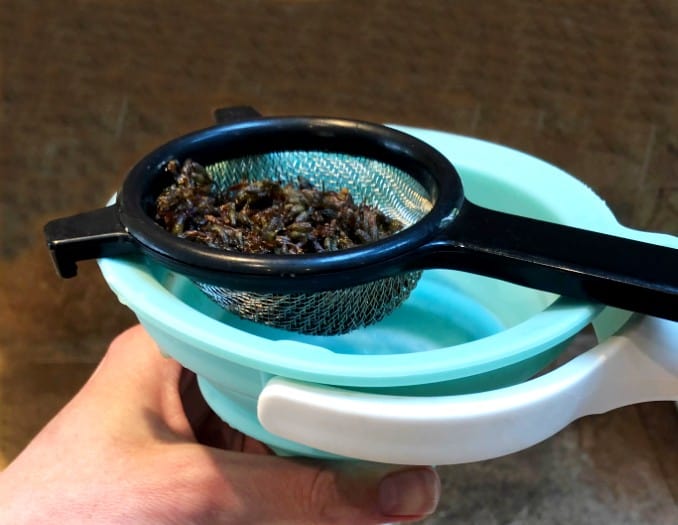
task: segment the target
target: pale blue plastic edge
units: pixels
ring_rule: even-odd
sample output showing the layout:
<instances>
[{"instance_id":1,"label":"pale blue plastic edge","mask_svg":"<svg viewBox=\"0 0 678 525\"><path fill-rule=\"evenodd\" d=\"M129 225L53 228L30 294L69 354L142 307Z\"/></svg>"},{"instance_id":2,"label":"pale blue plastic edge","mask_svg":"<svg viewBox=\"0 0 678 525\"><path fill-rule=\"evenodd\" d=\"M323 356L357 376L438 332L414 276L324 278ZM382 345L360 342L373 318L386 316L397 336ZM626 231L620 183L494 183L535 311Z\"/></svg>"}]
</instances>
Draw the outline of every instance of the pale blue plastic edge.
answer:
<instances>
[{"instance_id":1,"label":"pale blue plastic edge","mask_svg":"<svg viewBox=\"0 0 678 525\"><path fill-rule=\"evenodd\" d=\"M99 263L104 277L121 302L129 307L140 317L148 320L172 334L178 344L187 345L242 365L258 369L265 372L301 380L339 385L391 386L442 381L478 374L527 359L574 335L592 320L599 311L598 307L561 298L543 312L505 331L465 344L431 350L421 353L390 355L359 355L337 354L323 348L291 340L269 340L238 330L205 315L178 300L157 281L141 262L123 259L101 259ZM474 170L499 175L508 171L520 174L520 190L534 194L535 199L543 198L544 180L548 178L548 189L558 196L555 208L562 207L562 222L572 225L588 227L604 232L630 235L628 230L619 225L603 201L585 185L554 166L526 154L493 143L437 131L398 127L431 144L452 160L464 179L464 170ZM660 244L672 244L676 239L670 236L632 231L636 237ZM572 213L572 202L576 202L576 213Z\"/></svg>"}]
</instances>

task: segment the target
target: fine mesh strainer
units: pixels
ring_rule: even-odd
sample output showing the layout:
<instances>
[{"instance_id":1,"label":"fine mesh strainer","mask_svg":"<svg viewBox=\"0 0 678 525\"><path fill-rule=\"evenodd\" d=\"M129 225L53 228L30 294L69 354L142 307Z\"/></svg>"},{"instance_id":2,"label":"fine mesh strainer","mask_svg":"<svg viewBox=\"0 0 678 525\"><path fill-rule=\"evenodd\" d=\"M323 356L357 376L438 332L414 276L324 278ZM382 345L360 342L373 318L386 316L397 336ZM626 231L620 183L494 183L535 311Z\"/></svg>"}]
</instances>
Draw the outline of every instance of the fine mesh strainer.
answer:
<instances>
[{"instance_id":1,"label":"fine mesh strainer","mask_svg":"<svg viewBox=\"0 0 678 525\"><path fill-rule=\"evenodd\" d=\"M431 197L422 185L403 171L377 160L345 154L320 151L280 151L226 160L206 167L212 178L216 191L224 193L230 186L242 180L243 174L247 174L249 181L271 179L293 184L300 176L314 186L334 189L347 188L356 201L375 206L388 216L397 219L406 227L415 224L431 210ZM234 290L197 281L198 287L224 308L244 318L276 327L307 334L338 334L379 321L407 298L421 276L421 271L417 270L350 287L310 293L262 293Z\"/></svg>"},{"instance_id":2,"label":"fine mesh strainer","mask_svg":"<svg viewBox=\"0 0 678 525\"><path fill-rule=\"evenodd\" d=\"M120 256L136 250L174 271L186 275L219 304L245 318L281 328L311 334L338 334L379 320L406 299L424 268L446 268L467 271L569 296L678 320L678 250L489 210L466 201L458 174L448 160L432 147L407 134L380 125L344 119L308 117L264 118L248 107L216 112L220 125L177 138L147 155L130 171L113 206L50 222L44 229L58 271L64 278L76 275L76 261L89 258ZM243 177L291 180L300 175L326 189L348 188L358 201L376 205L389 216L400 219L407 227L383 240L340 251L298 255L245 254L212 248L171 235L154 221L156 196L173 181L165 168L169 161L190 159L205 166L219 184L227 186Z\"/></svg>"}]
</instances>

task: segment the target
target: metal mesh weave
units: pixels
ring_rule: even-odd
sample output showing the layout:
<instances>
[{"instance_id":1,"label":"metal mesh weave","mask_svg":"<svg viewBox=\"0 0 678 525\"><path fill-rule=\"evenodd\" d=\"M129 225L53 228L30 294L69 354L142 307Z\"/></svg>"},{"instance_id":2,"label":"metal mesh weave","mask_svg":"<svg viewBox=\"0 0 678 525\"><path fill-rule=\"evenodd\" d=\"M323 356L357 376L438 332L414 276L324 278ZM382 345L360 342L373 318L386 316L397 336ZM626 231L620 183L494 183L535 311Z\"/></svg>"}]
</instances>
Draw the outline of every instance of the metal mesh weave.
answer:
<instances>
[{"instance_id":1,"label":"metal mesh weave","mask_svg":"<svg viewBox=\"0 0 678 525\"><path fill-rule=\"evenodd\" d=\"M246 177L250 180L273 179L284 183L296 181L301 175L315 186L330 190L348 189L356 202L363 202L379 208L383 213L402 222L406 227L415 223L430 211L432 204L430 195L421 184L405 172L390 165L371 159L345 154L314 151L284 151L226 160L207 167L218 189L224 189ZM198 282L197 286L222 307L246 319L291 331L316 335L340 334L377 322L403 302L414 288L421 275L419 270L351 287L314 293L266 294L239 291Z\"/></svg>"}]
</instances>

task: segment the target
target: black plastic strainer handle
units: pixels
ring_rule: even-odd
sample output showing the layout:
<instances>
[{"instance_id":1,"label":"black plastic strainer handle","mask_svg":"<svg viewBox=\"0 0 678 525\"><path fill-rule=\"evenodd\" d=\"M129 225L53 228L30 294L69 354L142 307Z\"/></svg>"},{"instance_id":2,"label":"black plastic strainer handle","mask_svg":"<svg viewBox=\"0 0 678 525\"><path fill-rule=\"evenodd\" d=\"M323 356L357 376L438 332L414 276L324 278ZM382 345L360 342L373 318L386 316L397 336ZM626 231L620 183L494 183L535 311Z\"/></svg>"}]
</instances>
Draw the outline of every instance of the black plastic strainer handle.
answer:
<instances>
[{"instance_id":1,"label":"black plastic strainer handle","mask_svg":"<svg viewBox=\"0 0 678 525\"><path fill-rule=\"evenodd\" d=\"M489 276L538 289L627 309L672 320L678 321L678 250L661 246L505 213L481 207L465 200L456 215L432 240L405 254L401 262L389 261L388 266L402 269L448 268ZM116 204L78 215L52 221L45 228L55 266L62 277L73 277L77 272L76 261L102 257L114 257L144 250L123 226ZM354 271L376 275L385 268L356 267ZM297 279L296 286L305 287Z\"/></svg>"},{"instance_id":2,"label":"black plastic strainer handle","mask_svg":"<svg viewBox=\"0 0 678 525\"><path fill-rule=\"evenodd\" d=\"M174 140L149 154L129 172L115 205L78 216L51 221L44 229L58 272L65 277L75 276L77 260L121 255L133 251L141 252L167 267L208 284L246 292L283 294L312 293L356 286L413 270L432 268L457 269L507 280L518 284L678 321L678 250L486 209L465 200L461 179L448 159L429 145L393 129L365 122L309 117L265 118L249 107L218 110L219 126L202 130ZM367 157L396 167L422 185L432 197L433 208L418 221L395 235L354 249L298 256L238 254L206 247L178 238L161 228L150 215L155 190L167 183L159 166L174 158L204 158L209 163L223 160L225 149L240 156L283 150L318 150Z\"/></svg>"},{"instance_id":3,"label":"black plastic strainer handle","mask_svg":"<svg viewBox=\"0 0 678 525\"><path fill-rule=\"evenodd\" d=\"M465 200L461 206L458 214L436 239L420 247L418 266L464 270L576 298L594 301L673 320L678 320L678 250L661 246L501 212L481 207Z\"/></svg>"}]
</instances>

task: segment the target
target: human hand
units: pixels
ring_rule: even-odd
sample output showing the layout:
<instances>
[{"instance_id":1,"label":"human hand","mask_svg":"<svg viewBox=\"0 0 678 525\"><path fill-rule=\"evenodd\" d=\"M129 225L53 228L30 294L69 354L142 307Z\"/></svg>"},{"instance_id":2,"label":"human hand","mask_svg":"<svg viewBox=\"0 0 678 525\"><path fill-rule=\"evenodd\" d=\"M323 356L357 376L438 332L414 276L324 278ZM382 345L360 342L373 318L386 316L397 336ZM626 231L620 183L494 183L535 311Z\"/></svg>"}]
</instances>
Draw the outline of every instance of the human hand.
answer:
<instances>
[{"instance_id":1,"label":"human hand","mask_svg":"<svg viewBox=\"0 0 678 525\"><path fill-rule=\"evenodd\" d=\"M143 328L136 326L117 337L89 381L0 476L0 523L13 525L50 523L163 525L178 524L375 524L393 521L416 521L436 509L440 487L436 471L427 467L400 467L353 462L327 462L275 457L266 446L228 427L207 407L197 389L194 375L186 371L175 361L164 358Z\"/></svg>"}]
</instances>

